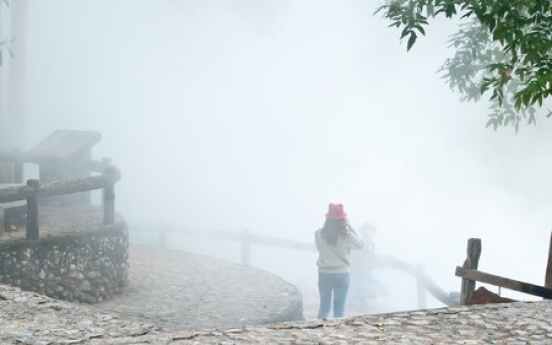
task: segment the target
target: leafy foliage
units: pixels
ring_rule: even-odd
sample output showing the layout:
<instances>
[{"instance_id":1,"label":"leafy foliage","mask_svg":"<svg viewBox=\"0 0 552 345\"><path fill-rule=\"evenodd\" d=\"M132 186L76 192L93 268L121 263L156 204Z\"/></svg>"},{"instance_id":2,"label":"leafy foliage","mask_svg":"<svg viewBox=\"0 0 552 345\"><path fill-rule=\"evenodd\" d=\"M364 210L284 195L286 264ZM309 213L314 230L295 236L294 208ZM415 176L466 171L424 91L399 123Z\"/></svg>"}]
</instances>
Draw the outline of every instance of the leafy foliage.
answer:
<instances>
[{"instance_id":1,"label":"leafy foliage","mask_svg":"<svg viewBox=\"0 0 552 345\"><path fill-rule=\"evenodd\" d=\"M14 54L9 45L10 45L11 41L6 40L0 42L0 66L2 65L4 57L4 53L7 52L9 56L13 58L14 56Z\"/></svg>"},{"instance_id":2,"label":"leafy foliage","mask_svg":"<svg viewBox=\"0 0 552 345\"><path fill-rule=\"evenodd\" d=\"M9 45L11 42L12 41L5 40L4 41L0 41L0 66L2 65L4 56L4 52L6 52L8 53L10 57L13 57L14 56L13 52L10 48ZM10 2L7 0L3 0L3 4L7 7L9 8L10 6Z\"/></svg>"},{"instance_id":3,"label":"leafy foliage","mask_svg":"<svg viewBox=\"0 0 552 345\"><path fill-rule=\"evenodd\" d=\"M448 18L459 16L468 21L460 25L458 32L451 37L449 43L456 51L454 57L447 59L440 70L452 89L460 92L462 101L478 101L485 92L490 92L491 110L487 126L492 126L495 130L500 126L512 125L517 132L520 122L525 120L527 124L535 123L537 110L544 108L543 102L552 95L552 2L548 0L389 0L376 11L391 21L390 26L402 29L400 39L408 37L407 50L412 48L420 34L425 36L425 29L428 25L428 19L443 15ZM551 116L552 112L548 111L547 117Z\"/></svg>"}]
</instances>

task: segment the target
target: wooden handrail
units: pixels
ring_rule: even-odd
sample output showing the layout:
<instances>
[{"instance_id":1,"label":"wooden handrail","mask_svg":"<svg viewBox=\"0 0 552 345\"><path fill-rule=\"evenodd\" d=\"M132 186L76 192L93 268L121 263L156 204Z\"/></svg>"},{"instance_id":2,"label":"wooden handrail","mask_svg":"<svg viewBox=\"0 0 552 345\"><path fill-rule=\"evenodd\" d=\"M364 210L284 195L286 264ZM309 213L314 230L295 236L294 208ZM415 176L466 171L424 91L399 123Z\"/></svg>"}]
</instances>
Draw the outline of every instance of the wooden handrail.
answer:
<instances>
[{"instance_id":1,"label":"wooden handrail","mask_svg":"<svg viewBox=\"0 0 552 345\"><path fill-rule=\"evenodd\" d=\"M104 171L101 175L54 182L42 183L36 191L28 186L11 187L5 188L0 188L0 203L9 202L27 199L31 194L35 194L40 197L48 196L63 195L105 188L107 186L112 185L119 181L121 175L119 170L116 166L111 166Z\"/></svg>"},{"instance_id":2,"label":"wooden handrail","mask_svg":"<svg viewBox=\"0 0 552 345\"><path fill-rule=\"evenodd\" d=\"M448 293L440 287L428 276L423 267L410 264L389 256L383 259L383 265L402 271L409 274L415 278L420 287L423 288L439 301L448 306L454 306L459 304L460 302L454 293Z\"/></svg>"},{"instance_id":3,"label":"wooden handrail","mask_svg":"<svg viewBox=\"0 0 552 345\"><path fill-rule=\"evenodd\" d=\"M26 181L28 185L4 188L0 188L0 204L3 203L24 200L27 202L27 240L33 240L38 239L39 235L38 208L38 198L43 197L70 194L100 189L104 189L103 198L103 224L113 224L115 220L115 213L114 198L115 200L114 186L120 179L121 176L120 171L116 166L112 165L109 159L104 158L101 162L91 160L89 164L92 171L103 170L100 175L79 178L67 180L43 183L41 184L38 180L32 179ZM5 154L0 154L0 160L8 158Z\"/></svg>"},{"instance_id":4,"label":"wooden handrail","mask_svg":"<svg viewBox=\"0 0 552 345\"><path fill-rule=\"evenodd\" d=\"M271 237L267 236L255 235L251 234L250 237L250 242L256 244L274 247L284 247L290 249L307 251L312 252L317 252L315 244L301 242L279 238Z\"/></svg>"},{"instance_id":5,"label":"wooden handrail","mask_svg":"<svg viewBox=\"0 0 552 345\"><path fill-rule=\"evenodd\" d=\"M315 244L267 236L252 234L248 229L244 229L240 232L223 230L209 229L202 229L180 226L176 227L165 224L149 224L149 227L158 229L159 240L158 243L159 247L165 248L167 241L167 233L187 234L213 237L226 240L241 242L241 261L243 265L249 265L250 258L249 257L251 244L290 249L316 253L317 251ZM415 266L387 255L382 261L382 266L402 271L410 275L416 279L418 288L428 292L439 301L448 306L455 306L459 304L459 293L447 293L435 283L419 265ZM418 291L419 299L422 292ZM419 301L419 305L424 303Z\"/></svg>"},{"instance_id":6,"label":"wooden handrail","mask_svg":"<svg viewBox=\"0 0 552 345\"><path fill-rule=\"evenodd\" d=\"M552 238L549 253L549 258L546 276L545 287L491 274L478 270L478 264L481 253L481 240L476 238L471 238L468 240L467 257L462 267L457 265L455 275L462 278L460 301L461 305L466 305L471 301L475 288L475 284L477 281L536 296L542 297L548 299L552 299L552 290L548 284L550 283L549 270L552 260L550 256L552 252Z\"/></svg>"},{"instance_id":7,"label":"wooden handrail","mask_svg":"<svg viewBox=\"0 0 552 345\"><path fill-rule=\"evenodd\" d=\"M198 235L233 241L244 242L244 238L248 244L254 244L298 250L316 252L316 247L314 244L267 236L251 234L248 229L242 229L242 231L233 231L214 229L200 228L202 229L182 226L174 227L166 224L150 225L158 228L159 236L159 246L163 248L166 241L166 234L170 232L175 233L193 235ZM242 264L248 264L248 261L243 261Z\"/></svg>"},{"instance_id":8,"label":"wooden handrail","mask_svg":"<svg viewBox=\"0 0 552 345\"><path fill-rule=\"evenodd\" d=\"M469 269L458 266L456 268L456 276L473 281L477 281L497 286L524 293L549 299L552 298L552 289L532 284L503 277L491 274L481 271L473 269Z\"/></svg>"}]
</instances>

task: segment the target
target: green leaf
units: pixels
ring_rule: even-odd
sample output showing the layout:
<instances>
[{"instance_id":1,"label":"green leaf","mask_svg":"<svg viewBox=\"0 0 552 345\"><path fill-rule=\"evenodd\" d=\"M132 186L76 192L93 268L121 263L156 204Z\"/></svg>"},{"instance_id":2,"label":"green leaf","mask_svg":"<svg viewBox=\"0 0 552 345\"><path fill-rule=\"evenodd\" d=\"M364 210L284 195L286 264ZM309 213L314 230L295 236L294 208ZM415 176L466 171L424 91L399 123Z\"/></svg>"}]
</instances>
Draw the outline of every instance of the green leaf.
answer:
<instances>
[{"instance_id":1,"label":"green leaf","mask_svg":"<svg viewBox=\"0 0 552 345\"><path fill-rule=\"evenodd\" d=\"M426 12L428 17L433 17L434 15L434 10L433 1L428 1L427 7L426 8Z\"/></svg>"},{"instance_id":2,"label":"green leaf","mask_svg":"<svg viewBox=\"0 0 552 345\"><path fill-rule=\"evenodd\" d=\"M409 39L407 45L407 51L409 51L414 44L417 38L417 37L416 33L412 31Z\"/></svg>"},{"instance_id":3,"label":"green leaf","mask_svg":"<svg viewBox=\"0 0 552 345\"><path fill-rule=\"evenodd\" d=\"M482 83L480 89L480 93L483 94L488 90L490 83L489 81L486 81Z\"/></svg>"},{"instance_id":4,"label":"green leaf","mask_svg":"<svg viewBox=\"0 0 552 345\"><path fill-rule=\"evenodd\" d=\"M552 99L552 14L549 0L385 0L387 5L381 7L390 23L401 31L401 40L408 36L407 51L411 50L420 34L425 36L429 18L433 18L442 12L449 18L455 15L470 19L465 22L461 21L458 31L452 35L447 44L453 51L454 57L447 59L438 72L447 86L460 94L460 101L478 101L482 95L490 92L489 97L493 120L487 123L487 127L492 126L496 130L504 125L518 130L520 122L534 123L534 107L539 110Z\"/></svg>"},{"instance_id":5,"label":"green leaf","mask_svg":"<svg viewBox=\"0 0 552 345\"><path fill-rule=\"evenodd\" d=\"M534 108L531 108L530 111L527 123L528 125L532 124L536 125L535 110Z\"/></svg>"},{"instance_id":6,"label":"green leaf","mask_svg":"<svg viewBox=\"0 0 552 345\"><path fill-rule=\"evenodd\" d=\"M525 107L527 107L529 105L531 98L532 94L528 92L527 92L522 95L522 100Z\"/></svg>"},{"instance_id":7,"label":"green leaf","mask_svg":"<svg viewBox=\"0 0 552 345\"><path fill-rule=\"evenodd\" d=\"M461 19L467 18L471 16L474 12L470 10L471 11L467 11L463 16L462 14Z\"/></svg>"},{"instance_id":8,"label":"green leaf","mask_svg":"<svg viewBox=\"0 0 552 345\"><path fill-rule=\"evenodd\" d=\"M522 100L521 97L517 96L519 97L515 97L515 100L514 107L517 111L518 110L520 109Z\"/></svg>"},{"instance_id":9,"label":"green leaf","mask_svg":"<svg viewBox=\"0 0 552 345\"><path fill-rule=\"evenodd\" d=\"M425 36L425 32L422 26L420 25L417 25L413 26L417 29L418 29L419 32Z\"/></svg>"},{"instance_id":10,"label":"green leaf","mask_svg":"<svg viewBox=\"0 0 552 345\"><path fill-rule=\"evenodd\" d=\"M451 18L455 13L456 15L456 8L454 3L453 2L446 5L445 6L445 13L447 18Z\"/></svg>"},{"instance_id":11,"label":"green leaf","mask_svg":"<svg viewBox=\"0 0 552 345\"><path fill-rule=\"evenodd\" d=\"M410 28L406 27L405 27L402 32L400 38L401 39L402 39L412 33L412 30Z\"/></svg>"},{"instance_id":12,"label":"green leaf","mask_svg":"<svg viewBox=\"0 0 552 345\"><path fill-rule=\"evenodd\" d=\"M496 98L497 98L498 94L496 88L494 91L493 89L493 93L492 96L488 99L491 101Z\"/></svg>"}]
</instances>

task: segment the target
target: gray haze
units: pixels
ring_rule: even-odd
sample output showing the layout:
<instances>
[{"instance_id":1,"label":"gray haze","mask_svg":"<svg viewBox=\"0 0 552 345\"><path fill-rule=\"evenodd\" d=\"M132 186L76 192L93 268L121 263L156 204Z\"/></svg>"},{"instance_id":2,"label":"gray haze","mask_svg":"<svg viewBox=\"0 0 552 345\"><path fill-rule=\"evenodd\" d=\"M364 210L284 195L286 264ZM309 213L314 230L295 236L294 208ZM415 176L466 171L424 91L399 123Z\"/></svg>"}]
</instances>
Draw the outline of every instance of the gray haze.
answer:
<instances>
[{"instance_id":1,"label":"gray haze","mask_svg":"<svg viewBox=\"0 0 552 345\"><path fill-rule=\"evenodd\" d=\"M377 227L377 250L414 264L424 264L427 272L447 291L459 291L461 281L453 275L455 266L463 263L468 237L482 238L481 270L538 284L543 283L552 218L550 120L521 130L517 137L509 127L496 132L485 128L487 104L460 103L436 72L445 58L451 56L444 43L455 25L439 20L428 29L428 37L419 41L410 53L398 42L399 32L372 14L379 1L300 1L236 0L232 1L120 0L43 0L30 2L28 18L27 118L25 148L30 148L57 129L99 130L104 138L93 150L94 158L111 157L124 176L118 185L116 207L130 223L158 222L236 231L247 227L252 232L312 243L314 230L322 225L328 202L343 202L354 226L368 220ZM298 284L312 284L317 274L313 255L260 248L252 250L253 263L283 276ZM404 275L382 272L388 284L412 288L389 298L395 309L415 309L415 283ZM429 306L442 306L436 301L428 299ZM526 294L515 298L531 299Z\"/></svg>"}]
</instances>

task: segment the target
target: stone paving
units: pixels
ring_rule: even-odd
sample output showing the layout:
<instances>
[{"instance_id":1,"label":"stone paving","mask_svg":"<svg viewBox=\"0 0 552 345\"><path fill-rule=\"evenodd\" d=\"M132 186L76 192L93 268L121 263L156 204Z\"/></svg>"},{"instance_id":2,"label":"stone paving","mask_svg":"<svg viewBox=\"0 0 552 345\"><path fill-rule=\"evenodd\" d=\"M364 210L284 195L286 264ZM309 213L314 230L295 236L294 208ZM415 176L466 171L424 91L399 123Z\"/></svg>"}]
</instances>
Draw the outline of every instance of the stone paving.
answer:
<instances>
[{"instance_id":1,"label":"stone paving","mask_svg":"<svg viewBox=\"0 0 552 345\"><path fill-rule=\"evenodd\" d=\"M522 302L464 307L444 308L387 314L370 315L320 321L311 320L229 328L211 328L187 330L170 330L148 323L101 311L82 305L55 300L37 294L21 291L15 288L0 285L0 344L52 345L57 344L166 344L171 345L182 344L304 344L430 344L435 345L458 344L501 344L505 345L534 344L552 344L552 303L548 301L536 302Z\"/></svg>"},{"instance_id":2,"label":"stone paving","mask_svg":"<svg viewBox=\"0 0 552 345\"><path fill-rule=\"evenodd\" d=\"M104 311L117 313L131 319L147 322L170 329L227 328L303 319L302 298L301 294L295 286L266 271L200 255L140 245L131 244L129 249L130 277L130 287L128 293L103 302L91 305L92 307Z\"/></svg>"},{"instance_id":3,"label":"stone paving","mask_svg":"<svg viewBox=\"0 0 552 345\"><path fill-rule=\"evenodd\" d=\"M552 344L552 301L522 302L441 308L406 312L353 316L340 319L318 320L314 319L278 322L285 319L296 318L297 306L302 304L296 288L267 272L208 257L166 250L130 245L131 287L126 295L94 305L73 304L0 284L0 344L50 345L61 344L169 344L217 344L221 345L240 344L422 344L433 345L462 344L466 345L487 344L508 345L531 344Z\"/></svg>"}]
</instances>

